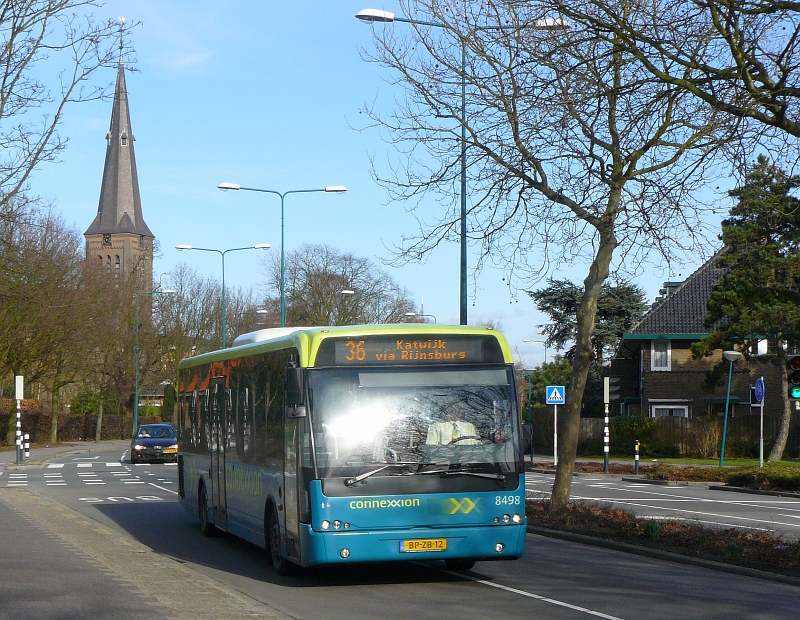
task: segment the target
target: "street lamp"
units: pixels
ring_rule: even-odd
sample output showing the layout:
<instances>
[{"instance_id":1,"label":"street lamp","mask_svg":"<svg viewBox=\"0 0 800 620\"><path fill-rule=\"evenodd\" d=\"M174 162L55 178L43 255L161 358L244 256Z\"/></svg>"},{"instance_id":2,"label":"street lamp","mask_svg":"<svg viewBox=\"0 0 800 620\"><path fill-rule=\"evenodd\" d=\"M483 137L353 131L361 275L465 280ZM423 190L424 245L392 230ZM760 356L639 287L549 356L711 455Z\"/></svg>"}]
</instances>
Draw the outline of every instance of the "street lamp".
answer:
<instances>
[{"instance_id":1,"label":"street lamp","mask_svg":"<svg viewBox=\"0 0 800 620\"><path fill-rule=\"evenodd\" d=\"M723 356L725 360L729 361L729 370L725 406L722 438L720 455L719 468L723 467L726 441L726 437L731 385L732 373L733 364L743 357L741 353L736 351L723 351Z\"/></svg>"},{"instance_id":2,"label":"street lamp","mask_svg":"<svg viewBox=\"0 0 800 620\"><path fill-rule=\"evenodd\" d=\"M434 315L428 314L418 313L411 311L405 313L406 318L407 317L419 317L426 318L428 317L433 319L434 324L438 323L437 322L436 318Z\"/></svg>"},{"instance_id":3,"label":"street lamp","mask_svg":"<svg viewBox=\"0 0 800 620\"><path fill-rule=\"evenodd\" d=\"M133 434L136 435L138 428L139 391L139 301L142 295L175 294L176 291L172 289L156 289L148 292L136 292L136 311L135 334L135 384L133 426Z\"/></svg>"},{"instance_id":4,"label":"street lamp","mask_svg":"<svg viewBox=\"0 0 800 620\"><path fill-rule=\"evenodd\" d=\"M537 340L526 338L522 340L525 343L542 343L544 346L544 363L548 362L547 361L547 351L546 340Z\"/></svg>"},{"instance_id":5,"label":"street lamp","mask_svg":"<svg viewBox=\"0 0 800 620\"><path fill-rule=\"evenodd\" d=\"M374 292L367 292L357 291L350 289L345 289L340 291L341 294L346 295L357 295L365 297L375 297L376 301L377 311L377 319L376 323L381 323L380 308L380 299L381 301L380 293Z\"/></svg>"},{"instance_id":6,"label":"street lamp","mask_svg":"<svg viewBox=\"0 0 800 620\"><path fill-rule=\"evenodd\" d=\"M467 247L466 238L467 234L466 165L466 154L467 150L466 135L466 53L465 40L462 40L461 51L460 84L461 88L460 122L461 128L460 176L460 325L466 325L468 300L467 287ZM415 20L399 17L394 13L379 9L363 9L356 14L356 18L367 23L390 23L397 22L441 28L446 28L445 24L438 22ZM478 27L477 30L494 30L513 29L558 30L567 29L567 21L559 19L540 19L531 24L516 26L496 26Z\"/></svg>"},{"instance_id":7,"label":"street lamp","mask_svg":"<svg viewBox=\"0 0 800 620\"><path fill-rule=\"evenodd\" d=\"M222 323L222 348L225 349L227 344L226 331L226 298L225 275L225 254L229 252L257 249L258 250L265 250L271 248L270 244L265 243L247 247L233 248L224 250L196 247L185 244L176 245L175 248L180 251L188 251L193 250L200 251L215 252L220 254L222 258L222 290L221 301Z\"/></svg>"},{"instance_id":8,"label":"street lamp","mask_svg":"<svg viewBox=\"0 0 800 620\"><path fill-rule=\"evenodd\" d=\"M280 283L281 327L285 327L285 254L284 231L284 200L286 195L296 193L306 193L321 192L341 194L347 191L346 187L341 185L327 186L320 189L309 189L289 190L281 193L275 190L244 187L238 184L225 182L217 185L220 190L250 191L273 194L279 196L281 201L281 278Z\"/></svg>"}]
</instances>

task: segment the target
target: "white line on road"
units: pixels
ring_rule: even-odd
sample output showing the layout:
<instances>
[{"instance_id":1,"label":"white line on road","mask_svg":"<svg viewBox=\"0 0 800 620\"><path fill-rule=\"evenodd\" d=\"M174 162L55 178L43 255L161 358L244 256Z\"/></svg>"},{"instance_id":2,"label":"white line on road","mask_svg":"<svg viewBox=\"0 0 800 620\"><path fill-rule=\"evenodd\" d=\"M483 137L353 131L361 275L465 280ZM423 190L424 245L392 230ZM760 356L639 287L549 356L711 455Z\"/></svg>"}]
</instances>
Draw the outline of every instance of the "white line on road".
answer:
<instances>
[{"instance_id":1,"label":"white line on road","mask_svg":"<svg viewBox=\"0 0 800 620\"><path fill-rule=\"evenodd\" d=\"M485 580L477 578L461 573L442 569L438 569L442 572L458 577L466 579L491 587L537 600L583 613L589 615L606 619L607 620L623 620L621 618L561 601L540 595L495 583Z\"/></svg>"},{"instance_id":2,"label":"white line on road","mask_svg":"<svg viewBox=\"0 0 800 620\"><path fill-rule=\"evenodd\" d=\"M777 522L764 519L757 519L738 516L734 515L713 513L660 506L647 505L626 501L585 497L577 497L573 498L585 501L608 501L628 506L683 513L693 515L719 518L758 523L770 523L772 526L781 525L789 527L800 527L798 524ZM732 524L731 527L739 527ZM716 525L727 525L729 524L718 524Z\"/></svg>"},{"instance_id":3,"label":"white line on road","mask_svg":"<svg viewBox=\"0 0 800 620\"><path fill-rule=\"evenodd\" d=\"M156 483L147 483L154 487L159 489L173 494L178 495L179 493L170 489L167 489L155 484Z\"/></svg>"},{"instance_id":4,"label":"white line on road","mask_svg":"<svg viewBox=\"0 0 800 620\"><path fill-rule=\"evenodd\" d=\"M65 464L63 463L54 463L52 464L48 464L47 468L52 469L63 468Z\"/></svg>"}]
</instances>

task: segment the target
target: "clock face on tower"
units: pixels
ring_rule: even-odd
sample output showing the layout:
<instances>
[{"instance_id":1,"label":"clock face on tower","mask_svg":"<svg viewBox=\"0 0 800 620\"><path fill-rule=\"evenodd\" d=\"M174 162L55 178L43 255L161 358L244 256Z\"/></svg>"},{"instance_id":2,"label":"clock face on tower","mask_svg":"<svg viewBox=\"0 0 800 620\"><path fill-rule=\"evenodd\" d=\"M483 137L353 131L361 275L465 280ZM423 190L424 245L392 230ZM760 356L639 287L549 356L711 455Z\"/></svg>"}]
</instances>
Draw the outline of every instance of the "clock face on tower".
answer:
<instances>
[{"instance_id":1,"label":"clock face on tower","mask_svg":"<svg viewBox=\"0 0 800 620\"><path fill-rule=\"evenodd\" d=\"M106 246L110 246L111 244L111 234L103 234L103 245Z\"/></svg>"}]
</instances>

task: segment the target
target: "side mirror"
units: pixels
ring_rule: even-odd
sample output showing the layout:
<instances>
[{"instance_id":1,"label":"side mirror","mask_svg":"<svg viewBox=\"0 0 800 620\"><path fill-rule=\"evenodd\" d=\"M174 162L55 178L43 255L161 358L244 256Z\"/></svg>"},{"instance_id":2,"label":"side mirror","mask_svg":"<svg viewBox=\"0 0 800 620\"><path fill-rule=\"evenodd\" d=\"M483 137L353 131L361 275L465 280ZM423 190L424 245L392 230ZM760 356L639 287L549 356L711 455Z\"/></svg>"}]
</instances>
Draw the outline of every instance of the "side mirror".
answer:
<instances>
[{"instance_id":1,"label":"side mirror","mask_svg":"<svg viewBox=\"0 0 800 620\"><path fill-rule=\"evenodd\" d=\"M302 418L306 417L307 413L305 405L292 405L289 410L288 414L290 418Z\"/></svg>"},{"instance_id":2,"label":"side mirror","mask_svg":"<svg viewBox=\"0 0 800 620\"><path fill-rule=\"evenodd\" d=\"M291 406L303 405L303 394L304 390L303 379L303 372L301 368L288 367L286 373L287 404Z\"/></svg>"}]
</instances>

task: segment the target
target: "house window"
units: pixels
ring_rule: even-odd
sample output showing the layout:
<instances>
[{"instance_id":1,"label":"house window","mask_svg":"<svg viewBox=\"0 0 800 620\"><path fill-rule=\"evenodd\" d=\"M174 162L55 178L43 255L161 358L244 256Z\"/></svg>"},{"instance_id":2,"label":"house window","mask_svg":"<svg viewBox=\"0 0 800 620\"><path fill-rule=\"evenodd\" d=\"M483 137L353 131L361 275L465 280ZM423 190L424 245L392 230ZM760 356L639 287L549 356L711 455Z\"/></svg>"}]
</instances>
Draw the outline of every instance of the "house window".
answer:
<instances>
[{"instance_id":1,"label":"house window","mask_svg":"<svg viewBox=\"0 0 800 620\"><path fill-rule=\"evenodd\" d=\"M651 342L651 371L669 371L671 368L671 344L669 340L655 340Z\"/></svg>"},{"instance_id":2,"label":"house window","mask_svg":"<svg viewBox=\"0 0 800 620\"><path fill-rule=\"evenodd\" d=\"M651 407L651 417L657 418L658 417L681 417L688 418L689 416L688 406L669 404L653 404Z\"/></svg>"}]
</instances>

